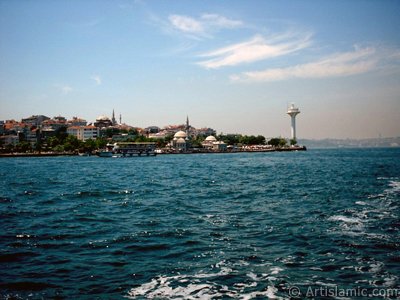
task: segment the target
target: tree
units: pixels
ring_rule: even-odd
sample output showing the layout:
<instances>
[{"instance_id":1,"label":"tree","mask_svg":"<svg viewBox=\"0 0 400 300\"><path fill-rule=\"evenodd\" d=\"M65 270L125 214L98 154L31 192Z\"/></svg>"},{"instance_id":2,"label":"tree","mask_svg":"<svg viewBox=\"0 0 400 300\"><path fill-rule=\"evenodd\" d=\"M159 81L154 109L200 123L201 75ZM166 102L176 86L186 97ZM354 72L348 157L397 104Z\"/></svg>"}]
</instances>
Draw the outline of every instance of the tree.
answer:
<instances>
[{"instance_id":1,"label":"tree","mask_svg":"<svg viewBox=\"0 0 400 300\"><path fill-rule=\"evenodd\" d=\"M286 139L282 138L273 138L268 141L269 146L270 145L276 147L284 147L287 143Z\"/></svg>"},{"instance_id":2,"label":"tree","mask_svg":"<svg viewBox=\"0 0 400 300\"><path fill-rule=\"evenodd\" d=\"M96 148L97 149L102 149L106 147L107 143L108 142L104 139L102 138L98 138L95 140Z\"/></svg>"},{"instance_id":3,"label":"tree","mask_svg":"<svg viewBox=\"0 0 400 300\"><path fill-rule=\"evenodd\" d=\"M236 134L229 134L227 135L221 134L216 138L219 140L224 142L228 145L232 145L239 144L241 139L242 135Z\"/></svg>"},{"instance_id":4,"label":"tree","mask_svg":"<svg viewBox=\"0 0 400 300\"><path fill-rule=\"evenodd\" d=\"M47 142L47 143L51 149L52 148L53 148L57 146L58 145L60 145L60 141L58 137L56 136L52 136L54 137L50 137Z\"/></svg>"},{"instance_id":5,"label":"tree","mask_svg":"<svg viewBox=\"0 0 400 300\"><path fill-rule=\"evenodd\" d=\"M82 141L78 140L78 138L72 135L69 135L65 140L64 144L63 144L65 151L73 151L80 148L82 144Z\"/></svg>"},{"instance_id":6,"label":"tree","mask_svg":"<svg viewBox=\"0 0 400 300\"><path fill-rule=\"evenodd\" d=\"M287 142L287 140L283 138L281 138L279 142L279 146L282 147L286 146Z\"/></svg>"},{"instance_id":7,"label":"tree","mask_svg":"<svg viewBox=\"0 0 400 300\"><path fill-rule=\"evenodd\" d=\"M83 144L81 149L85 152L91 152L95 150L96 148L96 141L92 139L87 139L89 140L86 140Z\"/></svg>"},{"instance_id":8,"label":"tree","mask_svg":"<svg viewBox=\"0 0 400 300\"><path fill-rule=\"evenodd\" d=\"M67 128L66 126L61 126L60 128L56 129L55 133L55 137L57 138L59 144L63 144L66 138L68 137Z\"/></svg>"},{"instance_id":9,"label":"tree","mask_svg":"<svg viewBox=\"0 0 400 300\"><path fill-rule=\"evenodd\" d=\"M294 146L295 145L297 144L297 140L295 139L291 139L290 141L290 145Z\"/></svg>"},{"instance_id":10,"label":"tree","mask_svg":"<svg viewBox=\"0 0 400 300\"><path fill-rule=\"evenodd\" d=\"M32 147L30 143L25 141L21 141L23 142L19 142L15 147L16 151L23 153L25 153L33 149L32 148Z\"/></svg>"},{"instance_id":11,"label":"tree","mask_svg":"<svg viewBox=\"0 0 400 300\"><path fill-rule=\"evenodd\" d=\"M106 127L108 128L102 129L102 135L108 138L112 138L113 134L114 135L120 134L120 130L118 128L112 127Z\"/></svg>"},{"instance_id":12,"label":"tree","mask_svg":"<svg viewBox=\"0 0 400 300\"><path fill-rule=\"evenodd\" d=\"M63 145L58 145L52 148L54 152L64 152L64 150L65 150Z\"/></svg>"},{"instance_id":13,"label":"tree","mask_svg":"<svg viewBox=\"0 0 400 300\"><path fill-rule=\"evenodd\" d=\"M258 145L265 145L266 141L266 138L264 136L260 135L259 134L256 138L256 140Z\"/></svg>"},{"instance_id":14,"label":"tree","mask_svg":"<svg viewBox=\"0 0 400 300\"><path fill-rule=\"evenodd\" d=\"M140 135L136 137L135 142L146 142L147 140L147 138L145 136L141 135Z\"/></svg>"}]
</instances>

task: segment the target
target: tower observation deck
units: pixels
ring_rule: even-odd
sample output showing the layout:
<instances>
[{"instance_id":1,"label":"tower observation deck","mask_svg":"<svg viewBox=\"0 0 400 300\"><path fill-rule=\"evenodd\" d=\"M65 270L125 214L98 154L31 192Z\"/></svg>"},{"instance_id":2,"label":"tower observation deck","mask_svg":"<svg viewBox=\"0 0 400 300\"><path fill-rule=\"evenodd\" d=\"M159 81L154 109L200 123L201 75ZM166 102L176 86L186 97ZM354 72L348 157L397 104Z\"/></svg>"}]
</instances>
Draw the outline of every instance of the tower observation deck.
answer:
<instances>
[{"instance_id":1,"label":"tower observation deck","mask_svg":"<svg viewBox=\"0 0 400 300\"><path fill-rule=\"evenodd\" d=\"M291 118L291 138L294 140L296 140L296 124L295 119L296 117L300 112L299 108L295 107L294 103L292 103L289 107L287 111L287 113Z\"/></svg>"}]
</instances>

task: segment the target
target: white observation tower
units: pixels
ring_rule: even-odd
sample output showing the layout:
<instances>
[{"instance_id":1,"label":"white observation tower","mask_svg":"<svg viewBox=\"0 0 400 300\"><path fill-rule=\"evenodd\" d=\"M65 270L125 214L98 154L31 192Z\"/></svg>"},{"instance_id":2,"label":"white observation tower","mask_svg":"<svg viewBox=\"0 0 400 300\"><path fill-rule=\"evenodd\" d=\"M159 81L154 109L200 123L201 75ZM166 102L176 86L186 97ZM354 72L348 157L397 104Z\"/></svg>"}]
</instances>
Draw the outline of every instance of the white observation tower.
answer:
<instances>
[{"instance_id":1,"label":"white observation tower","mask_svg":"<svg viewBox=\"0 0 400 300\"><path fill-rule=\"evenodd\" d=\"M291 118L291 138L294 140L296 140L296 123L295 121L296 115L300 113L299 109L295 107L294 103L292 103L288 109L287 113Z\"/></svg>"}]
</instances>

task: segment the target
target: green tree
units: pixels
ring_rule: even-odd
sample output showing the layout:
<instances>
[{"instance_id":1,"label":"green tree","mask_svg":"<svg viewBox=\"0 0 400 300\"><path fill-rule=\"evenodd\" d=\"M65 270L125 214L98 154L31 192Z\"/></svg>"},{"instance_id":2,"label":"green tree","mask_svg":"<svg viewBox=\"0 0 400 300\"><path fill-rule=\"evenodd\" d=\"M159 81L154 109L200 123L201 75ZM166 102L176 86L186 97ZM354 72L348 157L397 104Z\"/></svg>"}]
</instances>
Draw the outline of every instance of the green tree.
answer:
<instances>
[{"instance_id":1,"label":"green tree","mask_svg":"<svg viewBox=\"0 0 400 300\"><path fill-rule=\"evenodd\" d=\"M282 147L286 145L287 143L286 139L282 138L273 138L268 141L269 146L270 145L276 147Z\"/></svg>"},{"instance_id":2,"label":"green tree","mask_svg":"<svg viewBox=\"0 0 400 300\"><path fill-rule=\"evenodd\" d=\"M23 142L19 142L15 147L15 150L18 152L24 153L28 152L32 150L32 147L30 143L25 141L21 141Z\"/></svg>"},{"instance_id":3,"label":"green tree","mask_svg":"<svg viewBox=\"0 0 400 300\"><path fill-rule=\"evenodd\" d=\"M191 140L191 146L194 148L201 148L202 146L202 142L206 139L202 136L197 136L197 137Z\"/></svg>"},{"instance_id":4,"label":"green tree","mask_svg":"<svg viewBox=\"0 0 400 300\"><path fill-rule=\"evenodd\" d=\"M72 135L68 135L68 136L65 140L63 145L66 152L67 151L74 151L81 148L82 142L83 141L78 140L77 137L76 137Z\"/></svg>"},{"instance_id":5,"label":"green tree","mask_svg":"<svg viewBox=\"0 0 400 300\"><path fill-rule=\"evenodd\" d=\"M64 152L64 150L65 150L63 145L58 145L54 147L51 149L55 152L59 152L58 153Z\"/></svg>"},{"instance_id":6,"label":"green tree","mask_svg":"<svg viewBox=\"0 0 400 300\"><path fill-rule=\"evenodd\" d=\"M48 146L53 149L55 147L59 145L60 145L60 141L58 137L56 136L52 136L54 137L50 137L47 142Z\"/></svg>"},{"instance_id":7,"label":"green tree","mask_svg":"<svg viewBox=\"0 0 400 300\"><path fill-rule=\"evenodd\" d=\"M96 141L92 139L89 139L85 141L81 147L81 150L83 150L83 152L91 152L95 150L96 150Z\"/></svg>"},{"instance_id":8,"label":"green tree","mask_svg":"<svg viewBox=\"0 0 400 300\"><path fill-rule=\"evenodd\" d=\"M287 140L283 138L281 138L279 142L279 146L282 147L286 146L287 142Z\"/></svg>"},{"instance_id":9,"label":"green tree","mask_svg":"<svg viewBox=\"0 0 400 300\"><path fill-rule=\"evenodd\" d=\"M135 142L146 142L148 140L145 136L141 135L140 135L136 137Z\"/></svg>"},{"instance_id":10,"label":"green tree","mask_svg":"<svg viewBox=\"0 0 400 300\"><path fill-rule=\"evenodd\" d=\"M131 128L128 132L128 134L133 135L138 135L138 133L137 129L133 128Z\"/></svg>"},{"instance_id":11,"label":"green tree","mask_svg":"<svg viewBox=\"0 0 400 300\"><path fill-rule=\"evenodd\" d=\"M107 143L107 141L103 138L96 138L95 142L96 146L96 149L102 149L106 147Z\"/></svg>"},{"instance_id":12,"label":"green tree","mask_svg":"<svg viewBox=\"0 0 400 300\"><path fill-rule=\"evenodd\" d=\"M239 144L241 139L242 135L238 134L229 134L227 135L221 134L216 138L219 140L224 142L228 145L232 145Z\"/></svg>"},{"instance_id":13,"label":"green tree","mask_svg":"<svg viewBox=\"0 0 400 300\"><path fill-rule=\"evenodd\" d=\"M297 144L297 140L295 139L291 139L290 141L290 145L294 146L295 145Z\"/></svg>"},{"instance_id":14,"label":"green tree","mask_svg":"<svg viewBox=\"0 0 400 300\"><path fill-rule=\"evenodd\" d=\"M113 127L109 127L103 130L102 131L102 136L106 137L107 138L112 138L113 135L116 135L121 133L121 131L117 128Z\"/></svg>"},{"instance_id":15,"label":"green tree","mask_svg":"<svg viewBox=\"0 0 400 300\"><path fill-rule=\"evenodd\" d=\"M256 144L259 145L265 145L266 141L266 138L264 136L260 135L259 134L256 138Z\"/></svg>"},{"instance_id":16,"label":"green tree","mask_svg":"<svg viewBox=\"0 0 400 300\"><path fill-rule=\"evenodd\" d=\"M67 128L66 126L59 127L61 128L56 129L55 133L55 137L57 138L59 144L63 144L66 138L68 137Z\"/></svg>"},{"instance_id":17,"label":"green tree","mask_svg":"<svg viewBox=\"0 0 400 300\"><path fill-rule=\"evenodd\" d=\"M5 148L6 153L10 153L14 152L15 148L15 146L11 144L7 144L6 143Z\"/></svg>"}]
</instances>

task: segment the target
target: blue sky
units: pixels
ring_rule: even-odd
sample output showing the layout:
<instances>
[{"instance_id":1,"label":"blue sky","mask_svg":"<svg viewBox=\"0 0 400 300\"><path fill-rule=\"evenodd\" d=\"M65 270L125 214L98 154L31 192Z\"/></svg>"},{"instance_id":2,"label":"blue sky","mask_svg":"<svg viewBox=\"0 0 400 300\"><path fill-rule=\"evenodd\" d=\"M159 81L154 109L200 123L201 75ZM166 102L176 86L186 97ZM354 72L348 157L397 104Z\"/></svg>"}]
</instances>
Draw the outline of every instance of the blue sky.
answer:
<instances>
[{"instance_id":1,"label":"blue sky","mask_svg":"<svg viewBox=\"0 0 400 300\"><path fill-rule=\"evenodd\" d=\"M35 114L44 114L52 117L60 114L68 118L79 115L92 123L99 114L111 115L113 108L126 124L141 127L184 123L188 114L193 127L209 126L223 133L261 134L269 137L290 135L290 119L285 113L288 103L294 102L302 110L297 119L298 138L359 138L400 135L400 1L132 1L0 1L0 119L18 119Z\"/></svg>"}]
</instances>

